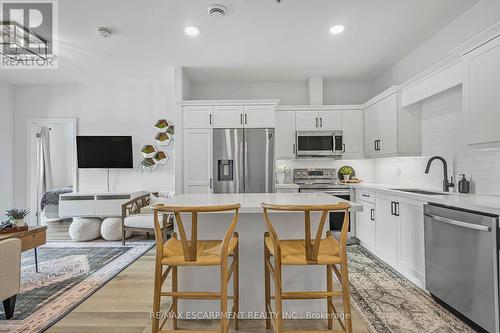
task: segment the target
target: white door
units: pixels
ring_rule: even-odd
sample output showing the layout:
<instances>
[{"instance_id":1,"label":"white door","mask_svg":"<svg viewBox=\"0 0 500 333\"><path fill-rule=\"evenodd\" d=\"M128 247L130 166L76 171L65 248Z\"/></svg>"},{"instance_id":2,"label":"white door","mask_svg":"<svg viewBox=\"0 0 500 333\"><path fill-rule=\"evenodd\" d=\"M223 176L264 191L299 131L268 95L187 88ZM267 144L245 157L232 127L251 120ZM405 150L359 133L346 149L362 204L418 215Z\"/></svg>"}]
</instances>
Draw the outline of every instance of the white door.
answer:
<instances>
[{"instance_id":1,"label":"white door","mask_svg":"<svg viewBox=\"0 0 500 333\"><path fill-rule=\"evenodd\" d=\"M254 106L244 106L244 126L247 128L275 128L275 109L274 105L258 105Z\"/></svg>"},{"instance_id":2,"label":"white door","mask_svg":"<svg viewBox=\"0 0 500 333\"><path fill-rule=\"evenodd\" d=\"M364 204L364 233L365 245L369 251L375 252L376 247L376 217L375 204L366 202Z\"/></svg>"},{"instance_id":3,"label":"white door","mask_svg":"<svg viewBox=\"0 0 500 333\"><path fill-rule=\"evenodd\" d=\"M276 159L285 158L295 158L295 111L277 111L276 114L276 128L275 132L276 138L275 143L276 155Z\"/></svg>"},{"instance_id":4,"label":"white door","mask_svg":"<svg viewBox=\"0 0 500 333\"><path fill-rule=\"evenodd\" d=\"M319 130L341 130L342 128L342 111L340 110L333 110L331 111L322 111L318 113L319 121Z\"/></svg>"},{"instance_id":5,"label":"white door","mask_svg":"<svg viewBox=\"0 0 500 333\"><path fill-rule=\"evenodd\" d=\"M398 95L399 94L395 93L385 98L379 102L380 106L380 145L379 143L380 153L383 155L394 154L398 152Z\"/></svg>"},{"instance_id":6,"label":"white door","mask_svg":"<svg viewBox=\"0 0 500 333\"><path fill-rule=\"evenodd\" d=\"M468 54L465 59L464 97L465 123L468 129L468 144L475 144L500 142L500 99L499 95L500 79L500 37L497 38L484 45Z\"/></svg>"},{"instance_id":7,"label":"white door","mask_svg":"<svg viewBox=\"0 0 500 333\"><path fill-rule=\"evenodd\" d=\"M243 128L243 123L244 113L243 106L214 106L213 112L214 116L214 128Z\"/></svg>"},{"instance_id":8,"label":"white door","mask_svg":"<svg viewBox=\"0 0 500 333\"><path fill-rule=\"evenodd\" d=\"M343 158L361 158L363 155L363 110L342 110L342 128L343 132L344 154Z\"/></svg>"},{"instance_id":9,"label":"white door","mask_svg":"<svg viewBox=\"0 0 500 333\"><path fill-rule=\"evenodd\" d=\"M183 106L183 128L211 128L213 124L213 116L212 114L213 110L213 106Z\"/></svg>"},{"instance_id":10,"label":"white door","mask_svg":"<svg viewBox=\"0 0 500 333\"><path fill-rule=\"evenodd\" d=\"M212 174L212 163L213 129L185 129L183 146L184 156L184 194L205 194L212 193L212 187L213 183Z\"/></svg>"},{"instance_id":11,"label":"white door","mask_svg":"<svg viewBox=\"0 0 500 333\"><path fill-rule=\"evenodd\" d=\"M406 272L410 274L423 284L424 282L425 270L424 229L423 206L421 203L417 203L413 204L400 202L399 206L400 232L400 250L399 255L400 259L399 264Z\"/></svg>"},{"instance_id":12,"label":"white door","mask_svg":"<svg viewBox=\"0 0 500 333\"><path fill-rule=\"evenodd\" d=\"M396 267L398 260L397 252L398 254L398 218L395 214L395 198L377 195L376 200L376 222L375 239L376 247L375 254L392 266Z\"/></svg>"},{"instance_id":13,"label":"white door","mask_svg":"<svg viewBox=\"0 0 500 333\"><path fill-rule=\"evenodd\" d=\"M376 141L379 140L380 126L380 112L378 103L370 106L364 110L364 129L365 137L364 135L365 147L365 154L370 157L376 156L379 153L376 149Z\"/></svg>"},{"instance_id":14,"label":"white door","mask_svg":"<svg viewBox=\"0 0 500 333\"><path fill-rule=\"evenodd\" d=\"M295 115L296 119L296 130L299 131L317 131L319 128L319 121L318 112L314 111L296 111Z\"/></svg>"}]
</instances>

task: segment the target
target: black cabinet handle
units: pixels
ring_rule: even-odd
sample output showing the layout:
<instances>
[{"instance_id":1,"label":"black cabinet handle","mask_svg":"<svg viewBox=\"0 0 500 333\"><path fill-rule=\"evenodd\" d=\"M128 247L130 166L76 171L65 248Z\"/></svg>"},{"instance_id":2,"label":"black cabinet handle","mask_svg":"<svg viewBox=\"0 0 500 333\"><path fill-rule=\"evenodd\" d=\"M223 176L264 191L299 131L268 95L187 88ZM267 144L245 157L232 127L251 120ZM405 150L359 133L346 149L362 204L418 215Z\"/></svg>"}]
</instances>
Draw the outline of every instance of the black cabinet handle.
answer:
<instances>
[{"instance_id":1,"label":"black cabinet handle","mask_svg":"<svg viewBox=\"0 0 500 333\"><path fill-rule=\"evenodd\" d=\"M243 124L243 114L240 114L240 124Z\"/></svg>"},{"instance_id":2,"label":"black cabinet handle","mask_svg":"<svg viewBox=\"0 0 500 333\"><path fill-rule=\"evenodd\" d=\"M246 112L244 118L245 120L245 124L247 124L247 116Z\"/></svg>"},{"instance_id":3,"label":"black cabinet handle","mask_svg":"<svg viewBox=\"0 0 500 333\"><path fill-rule=\"evenodd\" d=\"M374 150L377 151L377 140L374 140Z\"/></svg>"},{"instance_id":4,"label":"black cabinet handle","mask_svg":"<svg viewBox=\"0 0 500 333\"><path fill-rule=\"evenodd\" d=\"M395 203L393 200L391 203L391 215L395 215Z\"/></svg>"},{"instance_id":5,"label":"black cabinet handle","mask_svg":"<svg viewBox=\"0 0 500 333\"><path fill-rule=\"evenodd\" d=\"M367 197L369 198L370 196L371 195L363 194L360 196Z\"/></svg>"},{"instance_id":6,"label":"black cabinet handle","mask_svg":"<svg viewBox=\"0 0 500 333\"><path fill-rule=\"evenodd\" d=\"M399 202L395 202L395 216L400 216L399 211L400 213L399 208Z\"/></svg>"},{"instance_id":7,"label":"black cabinet handle","mask_svg":"<svg viewBox=\"0 0 500 333\"><path fill-rule=\"evenodd\" d=\"M212 114L210 114L209 117L209 125L212 125Z\"/></svg>"},{"instance_id":8,"label":"black cabinet handle","mask_svg":"<svg viewBox=\"0 0 500 333\"><path fill-rule=\"evenodd\" d=\"M318 118L315 118L315 126L317 129L318 125Z\"/></svg>"},{"instance_id":9,"label":"black cabinet handle","mask_svg":"<svg viewBox=\"0 0 500 333\"><path fill-rule=\"evenodd\" d=\"M318 118L320 119L320 127L322 127L322 118Z\"/></svg>"},{"instance_id":10,"label":"black cabinet handle","mask_svg":"<svg viewBox=\"0 0 500 333\"><path fill-rule=\"evenodd\" d=\"M296 152L296 146L297 145L293 144L293 149L292 147L293 151L293 154L297 153Z\"/></svg>"},{"instance_id":11,"label":"black cabinet handle","mask_svg":"<svg viewBox=\"0 0 500 333\"><path fill-rule=\"evenodd\" d=\"M371 209L370 213L370 217L371 221L374 221L375 219L375 215L374 217L375 210L373 209Z\"/></svg>"},{"instance_id":12,"label":"black cabinet handle","mask_svg":"<svg viewBox=\"0 0 500 333\"><path fill-rule=\"evenodd\" d=\"M345 147L346 147L344 143L343 146L343 150L344 154L346 150Z\"/></svg>"}]
</instances>

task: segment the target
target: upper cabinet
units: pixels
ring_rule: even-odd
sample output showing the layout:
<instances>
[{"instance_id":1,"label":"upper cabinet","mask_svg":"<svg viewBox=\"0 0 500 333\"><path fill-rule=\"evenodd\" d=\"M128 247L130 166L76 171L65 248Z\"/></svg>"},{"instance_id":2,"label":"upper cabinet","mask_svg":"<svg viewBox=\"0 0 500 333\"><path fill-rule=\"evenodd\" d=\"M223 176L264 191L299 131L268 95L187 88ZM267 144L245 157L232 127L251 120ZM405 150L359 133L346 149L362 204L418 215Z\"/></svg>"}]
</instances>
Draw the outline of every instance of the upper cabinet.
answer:
<instances>
[{"instance_id":1,"label":"upper cabinet","mask_svg":"<svg viewBox=\"0 0 500 333\"><path fill-rule=\"evenodd\" d=\"M293 111L280 111L276 113L276 125L275 134L276 138L275 143L276 159L285 159L294 158L296 153L295 134L296 123L295 112Z\"/></svg>"},{"instance_id":2,"label":"upper cabinet","mask_svg":"<svg viewBox=\"0 0 500 333\"><path fill-rule=\"evenodd\" d=\"M468 137L468 144L493 144L498 145L500 142L500 98L499 94L500 80L500 36L464 55L463 59L464 69L463 92L463 102L465 121Z\"/></svg>"},{"instance_id":3,"label":"upper cabinet","mask_svg":"<svg viewBox=\"0 0 500 333\"><path fill-rule=\"evenodd\" d=\"M244 107L244 126L248 128L275 128L275 105L248 105Z\"/></svg>"},{"instance_id":4,"label":"upper cabinet","mask_svg":"<svg viewBox=\"0 0 500 333\"><path fill-rule=\"evenodd\" d=\"M392 89L380 95L369 101L364 111L365 125L365 153L367 157L377 157L418 155L421 153L420 126L420 121L419 112L415 109L401 107L399 92Z\"/></svg>"},{"instance_id":5,"label":"upper cabinet","mask_svg":"<svg viewBox=\"0 0 500 333\"><path fill-rule=\"evenodd\" d=\"M297 131L309 131L332 130L340 130L342 127L342 114L340 110L328 110L324 111L296 111L296 127Z\"/></svg>"},{"instance_id":6,"label":"upper cabinet","mask_svg":"<svg viewBox=\"0 0 500 333\"><path fill-rule=\"evenodd\" d=\"M213 106L183 106L183 128L211 128L213 125Z\"/></svg>"},{"instance_id":7,"label":"upper cabinet","mask_svg":"<svg viewBox=\"0 0 500 333\"><path fill-rule=\"evenodd\" d=\"M242 128L244 123L244 106L214 106L214 128Z\"/></svg>"},{"instance_id":8,"label":"upper cabinet","mask_svg":"<svg viewBox=\"0 0 500 333\"><path fill-rule=\"evenodd\" d=\"M363 110L342 110L341 113L343 136L344 153L343 157L344 159L351 158L363 158Z\"/></svg>"}]
</instances>

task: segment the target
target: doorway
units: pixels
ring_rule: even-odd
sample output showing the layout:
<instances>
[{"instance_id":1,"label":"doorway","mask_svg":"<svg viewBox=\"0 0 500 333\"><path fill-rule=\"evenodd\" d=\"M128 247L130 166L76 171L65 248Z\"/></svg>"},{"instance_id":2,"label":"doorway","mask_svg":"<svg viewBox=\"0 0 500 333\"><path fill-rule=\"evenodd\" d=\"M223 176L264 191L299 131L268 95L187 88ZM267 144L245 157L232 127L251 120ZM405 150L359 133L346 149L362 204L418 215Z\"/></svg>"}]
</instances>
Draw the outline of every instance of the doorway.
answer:
<instances>
[{"instance_id":1,"label":"doorway","mask_svg":"<svg viewBox=\"0 0 500 333\"><path fill-rule=\"evenodd\" d=\"M27 200L30 212L28 220L29 225L47 225L53 222L71 222L71 219L65 219L59 216L59 198L61 194L77 191L78 184L76 156L76 143L77 123L76 119L29 119L28 124L28 143L27 166L28 175L27 184Z\"/></svg>"}]
</instances>

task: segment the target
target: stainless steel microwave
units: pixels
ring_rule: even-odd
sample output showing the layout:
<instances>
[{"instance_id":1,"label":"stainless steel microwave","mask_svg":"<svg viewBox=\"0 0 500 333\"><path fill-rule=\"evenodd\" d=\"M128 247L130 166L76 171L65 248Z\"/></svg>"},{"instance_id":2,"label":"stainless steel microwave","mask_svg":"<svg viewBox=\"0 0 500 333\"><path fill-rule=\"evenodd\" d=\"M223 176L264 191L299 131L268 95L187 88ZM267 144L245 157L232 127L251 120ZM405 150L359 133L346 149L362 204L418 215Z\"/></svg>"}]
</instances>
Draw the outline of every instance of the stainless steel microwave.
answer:
<instances>
[{"instance_id":1,"label":"stainless steel microwave","mask_svg":"<svg viewBox=\"0 0 500 333\"><path fill-rule=\"evenodd\" d=\"M343 131L339 130L333 131L296 131L296 153L297 157L341 157L344 151L343 136Z\"/></svg>"}]
</instances>

